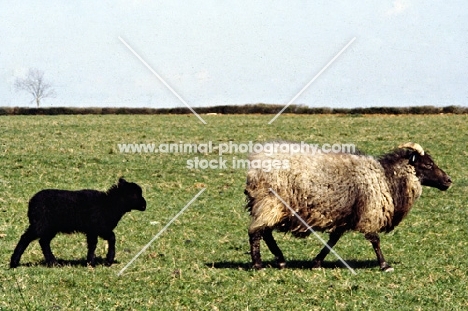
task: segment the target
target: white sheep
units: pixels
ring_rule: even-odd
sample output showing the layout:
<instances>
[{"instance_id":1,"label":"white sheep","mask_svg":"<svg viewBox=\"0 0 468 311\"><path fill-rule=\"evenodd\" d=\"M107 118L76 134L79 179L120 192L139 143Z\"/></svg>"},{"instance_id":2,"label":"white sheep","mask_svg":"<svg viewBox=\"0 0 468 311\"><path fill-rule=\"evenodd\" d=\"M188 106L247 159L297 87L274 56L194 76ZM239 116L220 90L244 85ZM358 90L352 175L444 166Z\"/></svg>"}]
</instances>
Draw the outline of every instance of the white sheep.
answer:
<instances>
[{"instance_id":1,"label":"white sheep","mask_svg":"<svg viewBox=\"0 0 468 311\"><path fill-rule=\"evenodd\" d=\"M311 234L308 229L291 211L285 204L289 205L313 230L330 232L330 238L327 244L315 258L312 263L313 267L320 267L325 257L343 234L351 230L363 233L373 246L381 269L385 271L393 270L385 260L380 248L379 232L389 232L395 228L408 213L415 201L422 193L422 185L448 190L452 182L449 176L436 165L430 156L418 144L408 143L378 158L358 153L321 153L311 154L299 153L295 154L281 153L266 154L262 153L255 153L250 156L250 161L279 160L289 162L289 169L275 169L268 171L252 167L248 172L245 193L247 197L247 208L251 216L251 223L248 229L253 267L261 270L260 240L263 239L274 256L280 268L285 267L285 259L272 234L273 230L291 233L295 236L302 237ZM275 194L270 189L274 190L284 203Z\"/></svg>"}]
</instances>

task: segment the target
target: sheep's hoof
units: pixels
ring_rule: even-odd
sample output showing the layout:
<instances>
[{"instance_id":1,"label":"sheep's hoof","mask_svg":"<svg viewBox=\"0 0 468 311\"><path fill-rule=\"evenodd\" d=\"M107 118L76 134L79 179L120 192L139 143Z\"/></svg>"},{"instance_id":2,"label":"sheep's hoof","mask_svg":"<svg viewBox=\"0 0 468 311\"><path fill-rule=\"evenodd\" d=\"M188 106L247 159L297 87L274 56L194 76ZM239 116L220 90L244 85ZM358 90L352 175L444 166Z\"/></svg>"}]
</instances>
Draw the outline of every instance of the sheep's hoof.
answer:
<instances>
[{"instance_id":1,"label":"sheep's hoof","mask_svg":"<svg viewBox=\"0 0 468 311\"><path fill-rule=\"evenodd\" d=\"M258 270L262 270L263 268L262 264L254 264L253 267L253 269Z\"/></svg>"},{"instance_id":2,"label":"sheep's hoof","mask_svg":"<svg viewBox=\"0 0 468 311\"><path fill-rule=\"evenodd\" d=\"M286 266L286 262L281 262L279 263L278 264L278 268L280 269L284 269Z\"/></svg>"},{"instance_id":3,"label":"sheep's hoof","mask_svg":"<svg viewBox=\"0 0 468 311\"><path fill-rule=\"evenodd\" d=\"M384 272L392 272L394 271L393 267L391 267L388 263L384 262L381 266L381 270Z\"/></svg>"}]
</instances>

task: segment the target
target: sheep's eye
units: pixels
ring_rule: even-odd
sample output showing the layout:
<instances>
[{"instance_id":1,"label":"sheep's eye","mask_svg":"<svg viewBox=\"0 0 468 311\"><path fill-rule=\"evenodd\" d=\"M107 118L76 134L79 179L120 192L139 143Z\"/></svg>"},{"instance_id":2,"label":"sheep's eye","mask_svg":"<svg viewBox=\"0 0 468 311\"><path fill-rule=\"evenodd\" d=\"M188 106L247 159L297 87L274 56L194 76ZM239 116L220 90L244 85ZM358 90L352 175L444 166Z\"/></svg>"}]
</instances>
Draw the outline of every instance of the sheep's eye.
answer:
<instances>
[{"instance_id":1,"label":"sheep's eye","mask_svg":"<svg viewBox=\"0 0 468 311\"><path fill-rule=\"evenodd\" d=\"M433 168L433 164L431 163L429 164L422 164L423 168L430 170Z\"/></svg>"}]
</instances>

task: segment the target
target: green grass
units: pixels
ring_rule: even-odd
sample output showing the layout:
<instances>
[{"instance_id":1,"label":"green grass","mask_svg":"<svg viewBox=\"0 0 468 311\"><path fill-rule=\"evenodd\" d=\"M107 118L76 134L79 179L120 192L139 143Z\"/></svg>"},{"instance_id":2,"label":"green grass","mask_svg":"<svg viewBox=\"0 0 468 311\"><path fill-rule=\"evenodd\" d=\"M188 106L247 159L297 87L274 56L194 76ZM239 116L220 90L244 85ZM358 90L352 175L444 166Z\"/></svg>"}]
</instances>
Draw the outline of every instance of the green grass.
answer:
<instances>
[{"instance_id":1,"label":"green grass","mask_svg":"<svg viewBox=\"0 0 468 311\"><path fill-rule=\"evenodd\" d=\"M0 310L322 310L463 310L468 308L467 284L468 214L465 204L468 191L467 163L468 115L393 116L284 115L268 126L271 115L202 116L209 124L203 125L195 116L145 115L84 115L79 116L1 116L0 124ZM245 170L228 168L224 170L191 170L186 168L187 160L195 158L216 159L216 154L120 154L118 143L227 142L263 141L282 139L321 143L351 143L371 154L378 155L404 142L416 141L431 153L441 168L451 175L455 185L445 193L426 187L410 214L394 232L382 236L382 248L386 258L395 269L394 273L380 273L371 245L360 234L347 233L334 249L358 271L354 276L330 254L323 269L311 270L306 265L322 246L313 236L306 239L294 239L290 235L276 234L276 238L286 257L290 268L284 270L268 267L261 271L251 271L247 227L250 219L244 208ZM13 249L27 226L27 202L34 193L44 188L78 189L87 188L107 190L121 176L141 184L148 203L147 211L127 213L116 228L117 244L116 263L110 267L99 265L93 269L81 264L86 255L85 237L79 234L56 236L51 245L56 256L67 263L64 267L46 268L37 240L30 245L23 256L20 268L9 270L8 263ZM116 275L150 239L203 188L208 189L120 277ZM96 255L104 258L107 245L100 239ZM273 257L262 243L263 260L271 265Z\"/></svg>"}]
</instances>

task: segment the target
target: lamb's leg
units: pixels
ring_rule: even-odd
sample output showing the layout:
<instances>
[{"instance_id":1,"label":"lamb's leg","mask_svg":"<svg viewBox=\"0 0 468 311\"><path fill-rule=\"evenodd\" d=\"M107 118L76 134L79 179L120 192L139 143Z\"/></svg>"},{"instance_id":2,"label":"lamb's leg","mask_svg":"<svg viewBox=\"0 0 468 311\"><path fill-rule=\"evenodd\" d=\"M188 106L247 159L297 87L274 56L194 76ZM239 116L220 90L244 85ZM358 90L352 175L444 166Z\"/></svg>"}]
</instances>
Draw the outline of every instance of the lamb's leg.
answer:
<instances>
[{"instance_id":1,"label":"lamb's leg","mask_svg":"<svg viewBox=\"0 0 468 311\"><path fill-rule=\"evenodd\" d=\"M20 240L15 248L13 253L11 257L10 266L10 268L16 268L19 264L22 255L30 243L39 237L37 235L30 226L28 228L25 232L21 237Z\"/></svg>"},{"instance_id":2,"label":"lamb's leg","mask_svg":"<svg viewBox=\"0 0 468 311\"><path fill-rule=\"evenodd\" d=\"M53 266L58 264L56 259L51 250L50 244L51 240L55 237L56 233L47 233L49 234L44 234L40 237L39 241L43 254L45 258L45 261L48 266Z\"/></svg>"},{"instance_id":3,"label":"lamb's leg","mask_svg":"<svg viewBox=\"0 0 468 311\"><path fill-rule=\"evenodd\" d=\"M86 236L87 238L88 253L87 254L87 264L88 264L93 267L95 266L95 251L97 244L98 240L98 236L97 235L88 233Z\"/></svg>"},{"instance_id":4,"label":"lamb's leg","mask_svg":"<svg viewBox=\"0 0 468 311\"><path fill-rule=\"evenodd\" d=\"M331 233L330 234L329 240L326 244L330 247L324 246L324 247L317 256L313 259L312 264L312 268L320 268L325 257L329 254L330 250L330 248L333 248L344 233L343 231L335 231Z\"/></svg>"},{"instance_id":5,"label":"lamb's leg","mask_svg":"<svg viewBox=\"0 0 468 311\"><path fill-rule=\"evenodd\" d=\"M286 263L282 252L278 246L272 234L272 229L268 228L267 230L266 228L263 234L263 238L268 247L275 257L275 259L280 269L284 268L286 265Z\"/></svg>"},{"instance_id":6,"label":"lamb's leg","mask_svg":"<svg viewBox=\"0 0 468 311\"><path fill-rule=\"evenodd\" d=\"M108 241L108 252L106 258L106 263L109 267L114 262L115 254L115 244L116 240L115 238L115 234L111 231L110 233L102 237Z\"/></svg>"},{"instance_id":7,"label":"lamb's leg","mask_svg":"<svg viewBox=\"0 0 468 311\"><path fill-rule=\"evenodd\" d=\"M380 246L380 239L378 234L376 233L369 233L365 235L366 239L371 242L377 257L381 270L386 272L390 272L394 270L385 260L382 252Z\"/></svg>"},{"instance_id":8,"label":"lamb's leg","mask_svg":"<svg viewBox=\"0 0 468 311\"><path fill-rule=\"evenodd\" d=\"M250 249L253 266L253 268L258 270L262 269L262 263L260 251L260 241L262 237L263 233L262 231L256 231L252 233L250 231L249 234Z\"/></svg>"}]
</instances>

